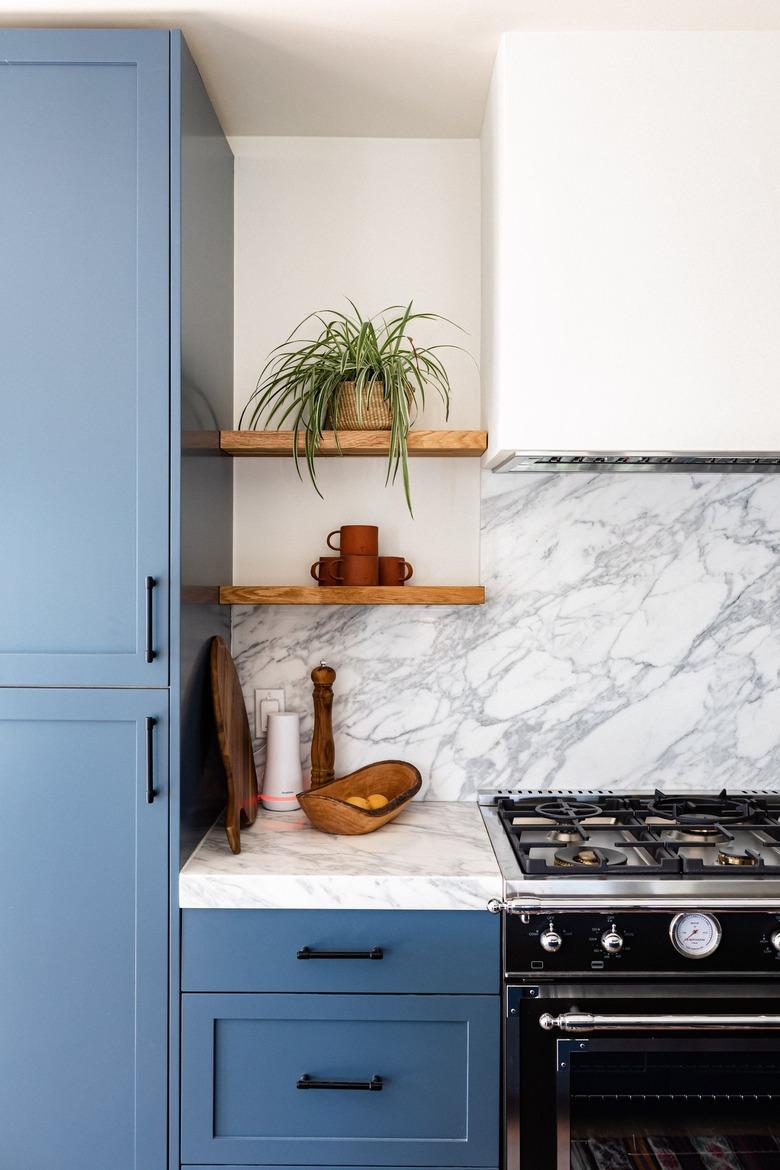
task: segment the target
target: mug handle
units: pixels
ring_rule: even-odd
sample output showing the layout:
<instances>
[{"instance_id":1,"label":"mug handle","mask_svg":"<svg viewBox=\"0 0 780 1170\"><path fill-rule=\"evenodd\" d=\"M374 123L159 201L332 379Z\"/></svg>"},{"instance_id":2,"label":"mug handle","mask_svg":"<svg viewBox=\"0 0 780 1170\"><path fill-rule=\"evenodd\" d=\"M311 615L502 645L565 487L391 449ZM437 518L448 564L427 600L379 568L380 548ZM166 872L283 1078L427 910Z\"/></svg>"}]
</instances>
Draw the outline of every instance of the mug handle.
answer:
<instances>
[{"instance_id":1,"label":"mug handle","mask_svg":"<svg viewBox=\"0 0 780 1170\"><path fill-rule=\"evenodd\" d=\"M319 583L320 579L319 574L320 563L319 560L314 562L311 566L310 570L310 574L313 579Z\"/></svg>"},{"instance_id":2,"label":"mug handle","mask_svg":"<svg viewBox=\"0 0 780 1170\"><path fill-rule=\"evenodd\" d=\"M340 534L340 528L329 533L326 541L327 545L331 550L339 552L341 551L339 547L331 544L331 538L335 536Z\"/></svg>"},{"instance_id":3,"label":"mug handle","mask_svg":"<svg viewBox=\"0 0 780 1170\"><path fill-rule=\"evenodd\" d=\"M344 563L340 558L333 563L331 570L331 575L335 581L336 581L340 584L342 584L344 580L343 576L340 576L336 571Z\"/></svg>"},{"instance_id":4,"label":"mug handle","mask_svg":"<svg viewBox=\"0 0 780 1170\"><path fill-rule=\"evenodd\" d=\"M404 583L411 578L413 574L413 566L408 562L404 561L405 574L402 579Z\"/></svg>"}]
</instances>

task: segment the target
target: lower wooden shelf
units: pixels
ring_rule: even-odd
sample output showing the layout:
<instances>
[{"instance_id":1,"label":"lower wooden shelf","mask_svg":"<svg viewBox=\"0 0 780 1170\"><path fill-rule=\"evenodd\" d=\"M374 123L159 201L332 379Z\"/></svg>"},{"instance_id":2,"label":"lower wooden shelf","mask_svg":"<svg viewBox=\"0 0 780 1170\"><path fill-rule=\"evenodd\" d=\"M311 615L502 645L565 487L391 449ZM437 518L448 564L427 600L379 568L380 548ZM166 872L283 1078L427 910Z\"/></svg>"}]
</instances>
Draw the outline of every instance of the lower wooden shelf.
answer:
<instances>
[{"instance_id":1,"label":"lower wooden shelf","mask_svg":"<svg viewBox=\"0 0 780 1170\"><path fill-rule=\"evenodd\" d=\"M345 586L331 587L309 586L233 586L220 587L220 603L227 605L436 605L443 606L484 604L486 591L483 586L373 586L355 587Z\"/></svg>"}]
</instances>

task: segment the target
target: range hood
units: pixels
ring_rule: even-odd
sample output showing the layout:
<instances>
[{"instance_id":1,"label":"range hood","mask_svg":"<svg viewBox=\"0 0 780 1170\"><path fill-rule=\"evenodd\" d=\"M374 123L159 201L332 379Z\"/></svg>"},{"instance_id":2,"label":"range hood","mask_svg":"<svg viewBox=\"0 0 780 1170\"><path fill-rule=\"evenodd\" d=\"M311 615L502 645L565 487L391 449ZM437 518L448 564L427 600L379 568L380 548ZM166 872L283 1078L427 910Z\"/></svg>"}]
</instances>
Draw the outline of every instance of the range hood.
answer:
<instances>
[{"instance_id":1,"label":"range hood","mask_svg":"<svg viewBox=\"0 0 780 1170\"><path fill-rule=\"evenodd\" d=\"M510 32L502 38L482 132L482 336L483 422L490 436L485 465L503 471L776 471L780 448L780 31L763 32Z\"/></svg>"},{"instance_id":2,"label":"range hood","mask_svg":"<svg viewBox=\"0 0 780 1170\"><path fill-rule=\"evenodd\" d=\"M748 473L752 472L775 473L780 472L780 453L765 452L747 453L714 452L706 453L632 452L601 451L588 452L513 451L499 453L488 466L496 473L611 472L737 472Z\"/></svg>"}]
</instances>

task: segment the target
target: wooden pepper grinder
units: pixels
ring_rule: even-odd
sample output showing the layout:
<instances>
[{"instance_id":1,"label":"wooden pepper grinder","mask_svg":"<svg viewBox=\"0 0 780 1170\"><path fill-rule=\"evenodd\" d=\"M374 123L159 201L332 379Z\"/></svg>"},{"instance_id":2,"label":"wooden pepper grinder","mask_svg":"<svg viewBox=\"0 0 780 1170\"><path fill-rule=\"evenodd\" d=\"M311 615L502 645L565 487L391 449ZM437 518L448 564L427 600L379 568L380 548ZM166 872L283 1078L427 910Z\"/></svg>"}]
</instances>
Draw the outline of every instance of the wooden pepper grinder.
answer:
<instances>
[{"instance_id":1,"label":"wooden pepper grinder","mask_svg":"<svg viewBox=\"0 0 780 1170\"><path fill-rule=\"evenodd\" d=\"M314 668L311 674L313 684L314 725L311 749L311 788L315 789L335 777L335 749L332 725L333 684L337 673L322 660L319 666Z\"/></svg>"}]
</instances>

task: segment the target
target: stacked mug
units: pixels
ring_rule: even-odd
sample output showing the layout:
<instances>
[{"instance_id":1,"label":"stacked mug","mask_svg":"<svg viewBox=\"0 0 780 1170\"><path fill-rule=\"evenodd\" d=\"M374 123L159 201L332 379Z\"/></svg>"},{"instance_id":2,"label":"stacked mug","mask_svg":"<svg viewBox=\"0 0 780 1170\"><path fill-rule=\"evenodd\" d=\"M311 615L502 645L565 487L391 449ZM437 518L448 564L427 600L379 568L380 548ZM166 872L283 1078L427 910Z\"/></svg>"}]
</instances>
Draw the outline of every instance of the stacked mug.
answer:
<instances>
[{"instance_id":1,"label":"stacked mug","mask_svg":"<svg viewBox=\"0 0 780 1170\"><path fill-rule=\"evenodd\" d=\"M376 525L345 525L327 535L327 544L338 556L323 556L311 566L311 576L322 586L401 586L412 577L413 567L402 556L379 556L379 531ZM333 543L333 538L338 538L338 543Z\"/></svg>"}]
</instances>

